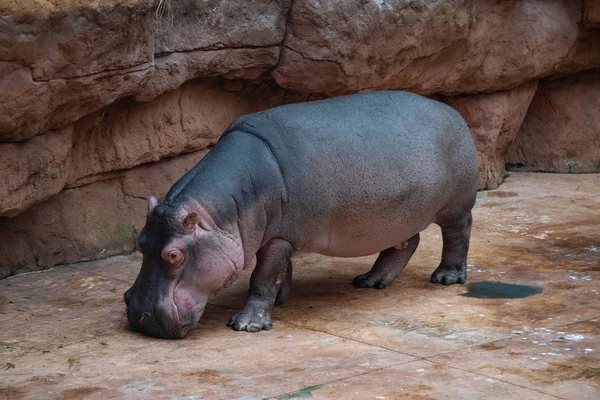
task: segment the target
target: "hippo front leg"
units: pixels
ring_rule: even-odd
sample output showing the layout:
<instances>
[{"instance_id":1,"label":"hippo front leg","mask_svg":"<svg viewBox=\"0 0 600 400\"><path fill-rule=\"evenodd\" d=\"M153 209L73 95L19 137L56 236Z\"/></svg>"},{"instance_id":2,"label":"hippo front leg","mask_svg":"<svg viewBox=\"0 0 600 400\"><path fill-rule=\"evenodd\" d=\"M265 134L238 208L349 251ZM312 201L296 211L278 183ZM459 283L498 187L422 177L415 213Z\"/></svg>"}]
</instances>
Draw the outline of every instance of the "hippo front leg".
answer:
<instances>
[{"instance_id":1,"label":"hippo front leg","mask_svg":"<svg viewBox=\"0 0 600 400\"><path fill-rule=\"evenodd\" d=\"M282 286L286 283L287 291L290 291L286 281L287 270L291 268L290 258L293 252L292 246L286 241L279 239L273 239L260 249L257 254L257 264L251 276L248 300L243 310L231 318L227 325L238 331L245 330L249 332L257 332L263 329L268 331L271 327L271 311Z\"/></svg>"}]
</instances>

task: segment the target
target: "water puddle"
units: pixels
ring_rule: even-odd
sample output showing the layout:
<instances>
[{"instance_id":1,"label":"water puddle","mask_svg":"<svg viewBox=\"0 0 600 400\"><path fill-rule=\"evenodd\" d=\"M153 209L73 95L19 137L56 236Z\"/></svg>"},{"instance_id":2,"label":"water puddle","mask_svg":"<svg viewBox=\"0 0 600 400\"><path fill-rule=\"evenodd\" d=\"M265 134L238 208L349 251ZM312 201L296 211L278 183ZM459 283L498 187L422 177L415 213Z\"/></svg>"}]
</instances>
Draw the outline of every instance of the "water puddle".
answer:
<instances>
[{"instance_id":1,"label":"water puddle","mask_svg":"<svg viewBox=\"0 0 600 400\"><path fill-rule=\"evenodd\" d=\"M467 284L467 293L462 294L461 296L479 298L522 298L538 294L543 292L543 287L530 285L525 285L511 284L494 281L481 281Z\"/></svg>"}]
</instances>

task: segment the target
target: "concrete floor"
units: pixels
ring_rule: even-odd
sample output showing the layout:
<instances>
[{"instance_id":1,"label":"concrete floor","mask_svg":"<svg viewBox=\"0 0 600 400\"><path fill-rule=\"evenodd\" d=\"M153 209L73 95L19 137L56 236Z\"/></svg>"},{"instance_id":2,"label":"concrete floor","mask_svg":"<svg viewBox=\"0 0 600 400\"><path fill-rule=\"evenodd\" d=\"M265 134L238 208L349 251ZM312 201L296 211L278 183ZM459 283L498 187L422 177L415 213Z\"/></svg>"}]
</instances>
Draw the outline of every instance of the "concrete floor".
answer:
<instances>
[{"instance_id":1,"label":"concrete floor","mask_svg":"<svg viewBox=\"0 0 600 400\"><path fill-rule=\"evenodd\" d=\"M469 263L469 282L494 281L543 287L543 293L524 298L487 298L465 297L466 285L446 287L427 283L439 260L442 243L438 227L432 226L422 234L420 247L402 275L385 290L357 289L350 284L353 277L369 269L375 257L343 259L306 254L295 258L294 285L287 303L275 309L273 330L254 334L234 331L224 325L244 303L250 270L228 290L212 298L199 327L184 340L170 341L148 338L127 330L122 295L134 280L141 262L137 254L55 268L49 271L18 276L0 282L0 399L100 399L121 398L144 399L247 399L270 398L365 399L600 399L600 175L513 174L499 190L480 193L476 208Z\"/></svg>"}]
</instances>

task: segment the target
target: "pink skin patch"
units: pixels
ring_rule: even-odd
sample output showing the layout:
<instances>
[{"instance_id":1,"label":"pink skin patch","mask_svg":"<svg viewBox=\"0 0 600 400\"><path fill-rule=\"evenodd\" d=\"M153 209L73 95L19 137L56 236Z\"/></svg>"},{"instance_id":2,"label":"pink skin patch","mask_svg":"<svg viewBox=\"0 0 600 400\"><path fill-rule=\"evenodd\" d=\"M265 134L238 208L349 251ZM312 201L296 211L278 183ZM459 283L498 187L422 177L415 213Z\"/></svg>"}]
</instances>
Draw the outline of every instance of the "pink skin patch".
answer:
<instances>
[{"instance_id":1,"label":"pink skin patch","mask_svg":"<svg viewBox=\"0 0 600 400\"><path fill-rule=\"evenodd\" d=\"M167 267L171 269L174 276L174 281L170 286L165 298L170 299L168 307L165 311L167 316L177 323L182 328L184 336L196 325L204 311L208 296L200 293L197 287L193 284L194 280L190 276L184 277L187 269L180 269L185 263L186 259L185 255L189 247L189 241L194 239L190 236L186 236L175 239L165 247L161 253L161 256ZM179 275L178 279L175 277Z\"/></svg>"},{"instance_id":2,"label":"pink skin patch","mask_svg":"<svg viewBox=\"0 0 600 400\"><path fill-rule=\"evenodd\" d=\"M400 250L405 249L408 245L408 243L409 242L405 241L403 242L399 245L394 246L395 249Z\"/></svg>"}]
</instances>

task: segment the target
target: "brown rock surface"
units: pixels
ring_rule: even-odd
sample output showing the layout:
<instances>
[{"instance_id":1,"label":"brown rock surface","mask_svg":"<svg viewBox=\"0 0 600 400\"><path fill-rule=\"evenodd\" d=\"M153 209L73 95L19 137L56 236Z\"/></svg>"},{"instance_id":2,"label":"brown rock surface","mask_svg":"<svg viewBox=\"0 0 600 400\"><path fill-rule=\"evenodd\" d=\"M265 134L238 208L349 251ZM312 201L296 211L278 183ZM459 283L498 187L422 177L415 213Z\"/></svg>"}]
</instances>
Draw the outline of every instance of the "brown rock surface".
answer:
<instances>
[{"instance_id":1,"label":"brown rock surface","mask_svg":"<svg viewBox=\"0 0 600 400\"><path fill-rule=\"evenodd\" d=\"M236 92L223 90L217 81L192 81L147 103L136 103L129 100L123 100L101 110L88 115L62 130L39 136L21 143L0 143L0 168L4 184L0 186L0 216L14 216L36 203L40 202L60 192L63 187L76 187L106 178L105 173L127 169L138 165L203 149L215 143L224 130L237 116L284 103L300 101L315 97L311 95L285 91L271 84L267 84L256 87L240 87Z\"/></svg>"},{"instance_id":2,"label":"brown rock surface","mask_svg":"<svg viewBox=\"0 0 600 400\"><path fill-rule=\"evenodd\" d=\"M555 172L600 172L600 70L570 76L560 80L541 82L520 130L507 155L509 170Z\"/></svg>"},{"instance_id":3,"label":"brown rock surface","mask_svg":"<svg viewBox=\"0 0 600 400\"><path fill-rule=\"evenodd\" d=\"M234 93L225 92L214 86L209 86L191 82L183 87L165 94L150 103L137 103L126 101L116 103L106 109L87 116L74 124L75 132L72 154L72 167L69 174L68 182L70 186L78 186L81 180L89 176L133 167L142 164L205 148L216 142L220 134L235 117L246 111L242 102Z\"/></svg>"},{"instance_id":4,"label":"brown rock surface","mask_svg":"<svg viewBox=\"0 0 600 400\"><path fill-rule=\"evenodd\" d=\"M285 33L285 19L291 0L213 0L209 1L201 0L183 0L175 2L171 0L164 11L157 27L156 40L156 54L161 54L201 49L213 49L255 47L267 47L279 45Z\"/></svg>"},{"instance_id":5,"label":"brown rock surface","mask_svg":"<svg viewBox=\"0 0 600 400\"><path fill-rule=\"evenodd\" d=\"M588 27L600 27L600 0L584 0L583 17L584 24Z\"/></svg>"},{"instance_id":6,"label":"brown rock surface","mask_svg":"<svg viewBox=\"0 0 600 400\"><path fill-rule=\"evenodd\" d=\"M479 189L495 189L503 182L506 175L504 164L505 153L515 138L527 111L529 105L536 91L537 82L534 81L511 90L492 93L446 98L445 102L455 108L465 119L473 136L478 150L480 174L479 183Z\"/></svg>"},{"instance_id":7,"label":"brown rock surface","mask_svg":"<svg viewBox=\"0 0 600 400\"><path fill-rule=\"evenodd\" d=\"M285 21L289 0L277 1L258 0L250 2L202 1L166 2L164 13L156 12L157 2L148 0L88 2L82 1L53 2L28 0L21 4L10 2L0 6L0 125L0 140L18 141L25 140L48 130L63 127L122 98L139 93L136 99L147 101L196 77L226 76L232 78L255 79L265 74L276 65L285 28Z\"/></svg>"},{"instance_id":8,"label":"brown rock surface","mask_svg":"<svg viewBox=\"0 0 600 400\"><path fill-rule=\"evenodd\" d=\"M535 0L499 2L494 1L474 2L467 1L449 2L444 1L422 2L367 2L354 0L345 2L329 1L318 2L298 1L293 4L287 33L279 64L273 74L280 86L300 90L325 92L331 94L374 88L401 88L425 94L439 92L447 94L459 94L501 90L517 86L535 78L551 74L575 56L571 50L578 42L581 4L570 0L548 2ZM592 64L600 63L597 53Z\"/></svg>"},{"instance_id":9,"label":"brown rock surface","mask_svg":"<svg viewBox=\"0 0 600 400\"><path fill-rule=\"evenodd\" d=\"M133 94L143 85L152 72L153 42L153 14L151 10L151 1L123 2L115 1L90 7L82 7L76 2L66 2L62 5L43 7L46 1L26 1L21 6L11 8L9 2L0 18L0 53L2 76L0 83L0 140L24 140L50 129L60 128L123 97Z\"/></svg>"},{"instance_id":10,"label":"brown rock surface","mask_svg":"<svg viewBox=\"0 0 600 400\"><path fill-rule=\"evenodd\" d=\"M133 240L144 223L146 208L146 198L150 195L163 196L173 183L199 161L207 151L200 151L191 154L132 169L110 177L111 179L72 189L67 189L43 203L24 212L13 218L0 218L0 270L3 276L14 272L46 268L60 263L99 258L133 250Z\"/></svg>"},{"instance_id":11,"label":"brown rock surface","mask_svg":"<svg viewBox=\"0 0 600 400\"><path fill-rule=\"evenodd\" d=\"M14 216L31 205L44 200L60 192L66 182L70 165L70 156L72 136L72 126L59 130L53 131L23 143L0 143L0 196L0 216Z\"/></svg>"},{"instance_id":12,"label":"brown rock surface","mask_svg":"<svg viewBox=\"0 0 600 400\"><path fill-rule=\"evenodd\" d=\"M187 0L172 2L157 11L160 16L157 24L155 54L156 52L155 71L150 81L135 98L139 101L148 101L166 91L175 89L188 80L200 77L225 76L240 78L255 79L267 73L277 64L279 57L279 46L284 38L286 17L291 0L212 1Z\"/></svg>"},{"instance_id":13,"label":"brown rock surface","mask_svg":"<svg viewBox=\"0 0 600 400\"><path fill-rule=\"evenodd\" d=\"M189 82L177 89L164 94L149 103L137 103L129 101L122 101L78 121L74 126L75 133L72 154L72 165L67 185L73 187L95 180L95 175L117 170L125 169L166 158L203 149L215 143L229 124L238 116L285 103L302 101L316 96L305 94L285 91L273 85L251 86L234 92L223 90L216 81L198 80Z\"/></svg>"},{"instance_id":14,"label":"brown rock surface","mask_svg":"<svg viewBox=\"0 0 600 400\"><path fill-rule=\"evenodd\" d=\"M39 82L32 79L30 69L13 63L0 63L0 72L5 74L5 79L0 81L0 139L4 141L22 141L33 137L50 129L58 129L123 97L133 94L148 78L151 72L150 65L143 65L122 70L102 72L88 76Z\"/></svg>"},{"instance_id":15,"label":"brown rock surface","mask_svg":"<svg viewBox=\"0 0 600 400\"><path fill-rule=\"evenodd\" d=\"M264 48L244 49L193 50L186 52L179 52L157 57L155 61L155 69L150 81L133 97L137 101L150 101L165 92L177 88L187 81L199 77L207 77L222 76L232 78L257 79L272 69L277 63L279 56L279 47L266 47Z\"/></svg>"}]
</instances>

